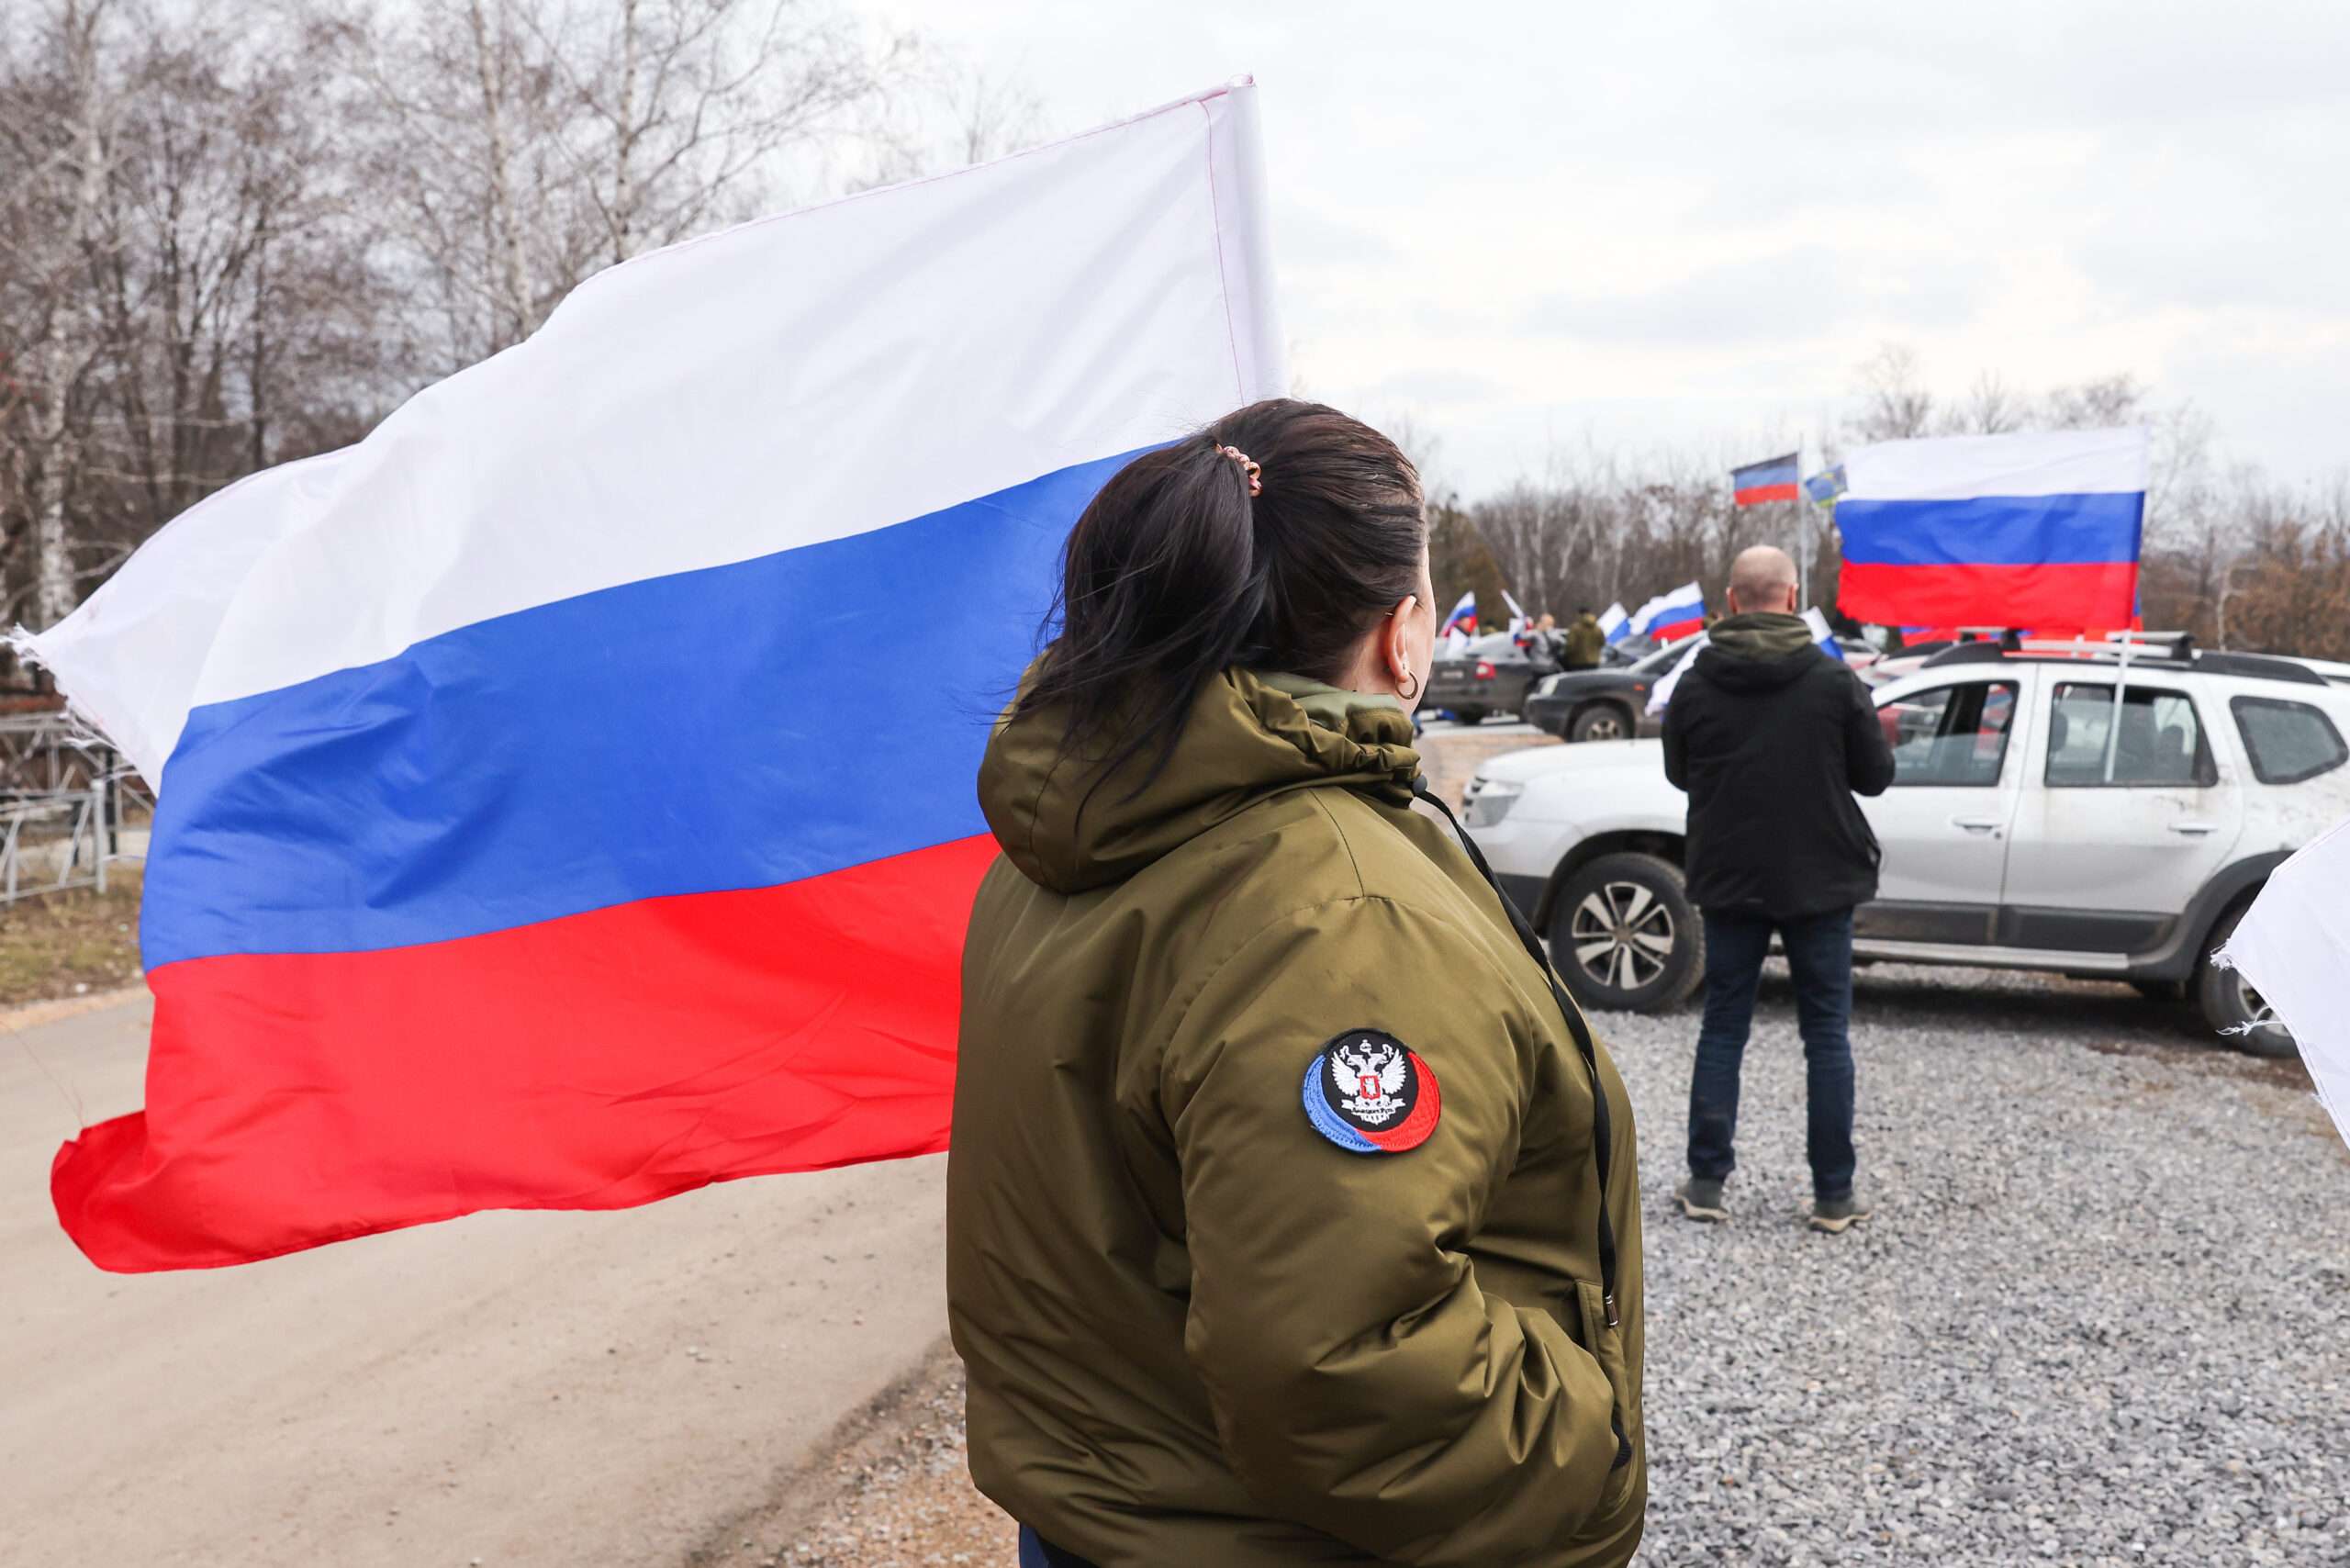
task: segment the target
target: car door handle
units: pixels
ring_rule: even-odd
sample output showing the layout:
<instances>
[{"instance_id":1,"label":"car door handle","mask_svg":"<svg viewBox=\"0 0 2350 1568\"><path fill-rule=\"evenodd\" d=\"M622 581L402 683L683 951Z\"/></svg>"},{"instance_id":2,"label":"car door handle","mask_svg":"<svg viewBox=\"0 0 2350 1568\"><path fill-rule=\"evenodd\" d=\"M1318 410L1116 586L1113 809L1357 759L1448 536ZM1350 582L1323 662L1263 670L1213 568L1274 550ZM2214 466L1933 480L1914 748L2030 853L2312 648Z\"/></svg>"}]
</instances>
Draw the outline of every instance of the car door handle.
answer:
<instances>
[{"instance_id":1,"label":"car door handle","mask_svg":"<svg viewBox=\"0 0 2350 1568\"><path fill-rule=\"evenodd\" d=\"M1973 834L1996 834L2003 825L2000 819L1957 817L1952 817L1952 824Z\"/></svg>"},{"instance_id":2,"label":"car door handle","mask_svg":"<svg viewBox=\"0 0 2350 1568\"><path fill-rule=\"evenodd\" d=\"M2174 833L2194 836L2207 835L2216 831L2216 824L2199 822L2181 822L2169 824L2169 830Z\"/></svg>"}]
</instances>

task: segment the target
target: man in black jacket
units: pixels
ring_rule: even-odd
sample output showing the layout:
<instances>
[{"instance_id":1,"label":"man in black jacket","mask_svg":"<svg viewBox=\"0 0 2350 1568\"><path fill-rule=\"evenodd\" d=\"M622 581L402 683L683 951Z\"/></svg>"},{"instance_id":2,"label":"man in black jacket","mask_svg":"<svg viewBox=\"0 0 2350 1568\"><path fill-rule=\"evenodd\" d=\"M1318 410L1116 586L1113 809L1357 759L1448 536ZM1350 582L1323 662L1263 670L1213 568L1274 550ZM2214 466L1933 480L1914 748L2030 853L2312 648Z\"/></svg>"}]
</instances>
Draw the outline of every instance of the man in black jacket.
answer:
<instances>
[{"instance_id":1,"label":"man in black jacket","mask_svg":"<svg viewBox=\"0 0 2350 1568\"><path fill-rule=\"evenodd\" d=\"M1729 591L1729 610L1673 693L1666 711L1663 760L1670 782L1688 793L1687 893L1704 913L1706 999L1690 1096L1689 1178L1675 1196L1690 1218L1727 1220L1722 1186L1731 1172L1740 1076L1762 961L1775 928L1790 963L1807 1069L1807 1150L1815 1188L1812 1226L1839 1233L1870 1212L1854 1193L1853 1067L1849 1039L1853 908L1875 894L1878 846L1852 796L1881 794L1895 776L1892 754L1866 690L1851 670L1819 648L1797 610L1797 574L1785 552L1757 545L1736 558Z\"/></svg>"}]
</instances>

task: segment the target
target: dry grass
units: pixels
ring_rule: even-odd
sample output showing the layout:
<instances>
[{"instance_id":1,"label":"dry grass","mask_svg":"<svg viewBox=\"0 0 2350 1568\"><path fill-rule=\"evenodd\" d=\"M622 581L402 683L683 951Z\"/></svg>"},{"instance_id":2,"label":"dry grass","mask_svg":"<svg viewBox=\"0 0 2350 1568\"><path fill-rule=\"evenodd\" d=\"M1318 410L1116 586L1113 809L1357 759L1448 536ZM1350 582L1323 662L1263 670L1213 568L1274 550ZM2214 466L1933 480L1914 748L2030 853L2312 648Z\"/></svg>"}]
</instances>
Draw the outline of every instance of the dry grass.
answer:
<instances>
[{"instance_id":1,"label":"dry grass","mask_svg":"<svg viewBox=\"0 0 2350 1568\"><path fill-rule=\"evenodd\" d=\"M33 896L0 908L0 1007L74 996L136 984L142 973L138 945L140 875L135 867L110 868L108 891L102 895L89 889Z\"/></svg>"}]
</instances>

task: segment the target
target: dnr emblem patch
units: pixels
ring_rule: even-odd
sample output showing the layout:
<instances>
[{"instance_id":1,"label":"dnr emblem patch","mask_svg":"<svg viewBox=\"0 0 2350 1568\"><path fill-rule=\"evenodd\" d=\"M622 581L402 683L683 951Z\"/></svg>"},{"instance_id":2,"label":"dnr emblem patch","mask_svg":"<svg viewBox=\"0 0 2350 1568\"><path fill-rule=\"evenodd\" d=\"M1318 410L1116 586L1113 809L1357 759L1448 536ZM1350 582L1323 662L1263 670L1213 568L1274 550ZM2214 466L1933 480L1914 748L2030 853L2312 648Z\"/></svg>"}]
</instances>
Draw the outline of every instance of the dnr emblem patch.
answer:
<instances>
[{"instance_id":1,"label":"dnr emblem patch","mask_svg":"<svg viewBox=\"0 0 2350 1568\"><path fill-rule=\"evenodd\" d=\"M1337 1036L1316 1052L1307 1066L1302 1086L1304 1108L1314 1128L1339 1148L1364 1155L1400 1153L1420 1146L1435 1129L1441 1110L1438 1081L1425 1061L1391 1034L1376 1029L1353 1029Z\"/></svg>"}]
</instances>

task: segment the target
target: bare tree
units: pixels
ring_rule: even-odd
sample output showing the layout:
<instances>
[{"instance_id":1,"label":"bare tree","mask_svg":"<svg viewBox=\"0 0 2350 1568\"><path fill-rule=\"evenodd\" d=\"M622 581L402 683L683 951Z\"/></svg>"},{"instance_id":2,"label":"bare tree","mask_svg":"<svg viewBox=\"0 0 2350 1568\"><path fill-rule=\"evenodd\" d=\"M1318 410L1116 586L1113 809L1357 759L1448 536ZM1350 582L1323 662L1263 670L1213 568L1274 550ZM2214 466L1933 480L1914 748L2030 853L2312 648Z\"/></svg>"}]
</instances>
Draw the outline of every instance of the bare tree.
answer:
<instances>
[{"instance_id":1,"label":"bare tree","mask_svg":"<svg viewBox=\"0 0 2350 1568\"><path fill-rule=\"evenodd\" d=\"M2145 391L2133 377L2125 372L2053 389L2042 401L2042 423L2051 429L2092 429L2116 427L2140 421L2147 400Z\"/></svg>"},{"instance_id":2,"label":"bare tree","mask_svg":"<svg viewBox=\"0 0 2350 1568\"><path fill-rule=\"evenodd\" d=\"M1916 352L1904 345L1886 343L1857 368L1861 390L1861 406L1847 424L1850 439L1863 442L1918 437L1931 432L1935 411L1932 397L1921 385Z\"/></svg>"},{"instance_id":3,"label":"bare tree","mask_svg":"<svg viewBox=\"0 0 2350 1568\"><path fill-rule=\"evenodd\" d=\"M521 9L547 62L559 76L578 113L562 143L608 248L602 259L614 263L743 214L741 197L761 194L779 158L796 149L818 147L844 129L853 112L874 106L912 44L893 38L870 55L856 28L800 0L769 0L762 11L740 0L612 0L593 6L568 5L550 17Z\"/></svg>"},{"instance_id":4,"label":"bare tree","mask_svg":"<svg viewBox=\"0 0 2350 1568\"><path fill-rule=\"evenodd\" d=\"M429 285L441 305L446 367L473 362L529 334L560 298L597 269L745 215L778 194L799 159L812 176L830 141L853 136L908 64L902 39L868 47L862 30L814 0L420 0L393 15L347 17L341 30L357 99L373 119L373 182L390 200L382 236Z\"/></svg>"},{"instance_id":5,"label":"bare tree","mask_svg":"<svg viewBox=\"0 0 2350 1568\"><path fill-rule=\"evenodd\" d=\"M0 317L12 344L6 368L6 481L29 560L29 613L35 627L49 627L77 603L70 507L88 457L92 380L105 351L105 329L88 278L106 259L106 200L117 157L126 95L110 65L112 18L105 0L65 0L25 22L17 13L7 17L5 82L0 82Z\"/></svg>"},{"instance_id":6,"label":"bare tree","mask_svg":"<svg viewBox=\"0 0 2350 1568\"><path fill-rule=\"evenodd\" d=\"M852 188L867 188L899 183L942 170L992 161L1046 140L1050 129L1040 100L1024 81L968 63L911 38L889 40L890 56L900 64L900 78L878 116L867 119L860 150L866 162L847 180Z\"/></svg>"},{"instance_id":7,"label":"bare tree","mask_svg":"<svg viewBox=\"0 0 2350 1568\"><path fill-rule=\"evenodd\" d=\"M1996 371L1986 371L1977 377L1964 402L1958 407L1952 422L1952 433L1998 434L2020 431L2028 421L2031 410L2028 398L2010 386Z\"/></svg>"},{"instance_id":8,"label":"bare tree","mask_svg":"<svg viewBox=\"0 0 2350 1568\"><path fill-rule=\"evenodd\" d=\"M0 0L0 613L50 625L152 530L211 490L269 463L348 443L415 386L518 340L594 270L780 200L837 189L840 154L865 155L896 92L937 83L955 124L951 161L988 155L1035 129L1035 100L1010 84L849 21L826 0L403 0L375 14L364 0L296 0L229 12L152 0Z\"/></svg>"}]
</instances>

